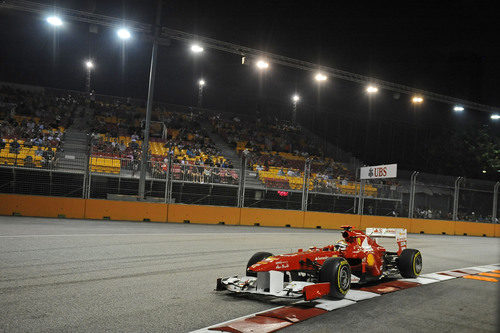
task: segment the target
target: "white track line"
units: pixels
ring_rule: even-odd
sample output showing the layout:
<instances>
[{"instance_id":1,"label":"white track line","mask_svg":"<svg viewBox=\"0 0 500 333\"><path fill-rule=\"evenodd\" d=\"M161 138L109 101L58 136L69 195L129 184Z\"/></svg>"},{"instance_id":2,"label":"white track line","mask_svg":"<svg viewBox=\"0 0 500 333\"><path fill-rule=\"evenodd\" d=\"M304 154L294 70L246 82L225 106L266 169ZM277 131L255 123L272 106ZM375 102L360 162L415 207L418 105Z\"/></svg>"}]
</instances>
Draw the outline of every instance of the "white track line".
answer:
<instances>
[{"instance_id":1,"label":"white track line","mask_svg":"<svg viewBox=\"0 0 500 333\"><path fill-rule=\"evenodd\" d=\"M433 283L439 282L440 280L429 278L422 277L418 277L416 278L410 278L402 279L399 281L415 282L423 285Z\"/></svg>"},{"instance_id":2,"label":"white track line","mask_svg":"<svg viewBox=\"0 0 500 333\"><path fill-rule=\"evenodd\" d=\"M360 301L379 296L381 295L370 292L355 290L350 290L347 295L351 294L348 299L336 300L319 299L312 302L320 303L315 306L315 307L330 311L352 305ZM417 282L423 285L448 280L455 279L456 277L437 274L456 270L460 270L460 268L443 271L424 274L417 278L413 279L398 279L398 281L402 281ZM217 332L209 329L239 320L249 318L262 313L282 308L286 306L280 306L240 317L193 331L190 333L212 333ZM466 267L469 269L474 269L481 271L488 269L488 271L499 269L500 264L490 264L492 265L487 265L471 267ZM300 304L305 304L310 302L302 301L295 302L289 305Z\"/></svg>"},{"instance_id":3,"label":"white track line","mask_svg":"<svg viewBox=\"0 0 500 333\"><path fill-rule=\"evenodd\" d=\"M354 301L359 301L376 297L380 297L380 294L375 293L366 291L356 290L349 290L345 297L345 299L351 300Z\"/></svg>"},{"instance_id":4,"label":"white track line","mask_svg":"<svg viewBox=\"0 0 500 333\"><path fill-rule=\"evenodd\" d=\"M488 272L499 268L495 268L493 269L480 266L476 267L468 267L464 269L474 269L480 272Z\"/></svg>"},{"instance_id":5,"label":"white track line","mask_svg":"<svg viewBox=\"0 0 500 333\"><path fill-rule=\"evenodd\" d=\"M319 300L315 300L315 302L320 303L314 307L319 308L328 311L333 311L333 310L349 306L358 303L355 301L345 299L337 300L317 299Z\"/></svg>"},{"instance_id":6,"label":"white track line","mask_svg":"<svg viewBox=\"0 0 500 333\"><path fill-rule=\"evenodd\" d=\"M435 280L442 281L454 279L457 277L446 275L437 274L440 272L435 272L437 273L432 273L424 274L419 277L421 277L429 279L433 279Z\"/></svg>"}]
</instances>

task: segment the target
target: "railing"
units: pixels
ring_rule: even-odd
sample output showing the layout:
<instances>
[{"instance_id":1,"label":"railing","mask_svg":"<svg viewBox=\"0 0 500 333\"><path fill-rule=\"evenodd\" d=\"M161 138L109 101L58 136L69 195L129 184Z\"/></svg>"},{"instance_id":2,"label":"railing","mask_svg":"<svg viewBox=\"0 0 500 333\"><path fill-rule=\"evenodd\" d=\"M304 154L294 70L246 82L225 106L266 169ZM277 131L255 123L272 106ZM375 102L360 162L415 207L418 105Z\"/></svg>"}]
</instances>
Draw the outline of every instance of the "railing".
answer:
<instances>
[{"instance_id":1,"label":"railing","mask_svg":"<svg viewBox=\"0 0 500 333\"><path fill-rule=\"evenodd\" d=\"M274 182L264 182L259 179L258 172L199 165L169 163L168 158L162 161L150 161L147 168L146 187L146 200L151 201L247 207L273 208L388 216L408 216L417 218L442 219L498 223L498 197L499 183L467 179L459 181L455 177L421 174L410 178L409 173L401 172L401 177L390 184L379 182L366 182L363 186L358 182L334 179L317 179L301 176L301 182L297 183L298 176L294 178L295 183L292 187L286 176ZM126 200L138 200L139 160L101 156L68 156L60 151L50 163L21 163L18 156L8 156L0 162L0 193L13 193Z\"/></svg>"}]
</instances>

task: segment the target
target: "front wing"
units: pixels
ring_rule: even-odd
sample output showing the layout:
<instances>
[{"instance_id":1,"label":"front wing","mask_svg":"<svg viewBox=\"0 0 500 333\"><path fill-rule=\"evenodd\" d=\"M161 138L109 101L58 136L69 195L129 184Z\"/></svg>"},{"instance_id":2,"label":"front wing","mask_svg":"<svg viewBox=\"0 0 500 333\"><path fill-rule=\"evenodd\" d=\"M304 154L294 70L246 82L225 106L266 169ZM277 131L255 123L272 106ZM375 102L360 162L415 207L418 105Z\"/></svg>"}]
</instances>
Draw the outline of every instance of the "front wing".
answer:
<instances>
[{"instance_id":1,"label":"front wing","mask_svg":"<svg viewBox=\"0 0 500 333\"><path fill-rule=\"evenodd\" d=\"M241 293L265 295L277 297L290 298L302 298L309 300L319 298L328 294L330 290L330 283L317 283L301 281L296 281L284 282L284 272L278 271L271 271L267 272L258 272L257 277L245 276L240 277L236 276L217 279L217 286L216 290L220 291L225 290L236 293ZM351 283L358 283L360 279L351 274Z\"/></svg>"}]
</instances>

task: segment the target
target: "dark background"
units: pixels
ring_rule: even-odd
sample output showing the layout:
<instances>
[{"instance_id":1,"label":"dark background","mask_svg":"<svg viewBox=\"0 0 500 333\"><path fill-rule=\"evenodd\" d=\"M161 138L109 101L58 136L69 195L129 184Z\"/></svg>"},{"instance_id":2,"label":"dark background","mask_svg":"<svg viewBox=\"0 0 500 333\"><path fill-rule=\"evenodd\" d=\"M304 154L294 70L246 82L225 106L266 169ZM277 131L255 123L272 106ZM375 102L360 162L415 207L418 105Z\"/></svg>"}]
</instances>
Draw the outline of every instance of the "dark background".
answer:
<instances>
[{"instance_id":1,"label":"dark background","mask_svg":"<svg viewBox=\"0 0 500 333\"><path fill-rule=\"evenodd\" d=\"M222 40L456 97L495 106L500 105L498 93L500 68L499 15L489 1L426 1L397 3L368 1L183 1L165 1L162 19L163 26ZM499 123L491 121L488 113L467 110L459 114L452 111L452 106L427 100L420 107L410 104L410 96L381 91L369 101L362 85L331 78L319 88L310 73L274 65L264 74L259 74L253 67L241 65L241 58L210 49L196 56L190 53L188 44L173 41L170 47L160 47L155 100L186 105L195 105L197 95L197 80L202 76L207 82L204 98L204 106L212 109L256 115L260 117L290 117L291 95L296 91L300 94L299 121L314 132L368 163L398 162L403 168L457 175L494 179L498 178L495 167L466 154L462 156L464 167L451 160L466 135L473 138L481 130L498 141ZM90 33L88 25L76 22L67 22L56 31L44 21L45 17L2 9L0 13L0 80L68 89L85 90L84 60L90 57L96 63L92 83L95 93L146 98L151 45L137 36L124 43L118 40L114 30L99 27L98 34ZM150 23L154 21L156 1L73 1L39 1L45 3Z\"/></svg>"}]
</instances>

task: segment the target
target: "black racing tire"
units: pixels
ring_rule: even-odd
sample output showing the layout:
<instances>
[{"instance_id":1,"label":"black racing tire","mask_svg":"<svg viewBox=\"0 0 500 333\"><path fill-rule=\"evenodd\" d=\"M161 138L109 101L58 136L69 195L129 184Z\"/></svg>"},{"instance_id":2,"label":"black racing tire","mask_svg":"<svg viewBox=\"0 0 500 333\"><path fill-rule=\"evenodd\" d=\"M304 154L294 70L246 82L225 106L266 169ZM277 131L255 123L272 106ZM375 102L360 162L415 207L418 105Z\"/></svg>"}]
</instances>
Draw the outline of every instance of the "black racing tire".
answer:
<instances>
[{"instance_id":1,"label":"black racing tire","mask_svg":"<svg viewBox=\"0 0 500 333\"><path fill-rule=\"evenodd\" d=\"M415 278L419 276L422 270L422 256L419 250L413 249L404 249L398 259L397 265L401 275L404 278Z\"/></svg>"},{"instance_id":2,"label":"black racing tire","mask_svg":"<svg viewBox=\"0 0 500 333\"><path fill-rule=\"evenodd\" d=\"M326 259L319 272L319 282L330 282L330 291L329 296L337 299L341 299L345 297L350 288L351 280L351 271L350 266L346 259L339 257L335 257Z\"/></svg>"},{"instance_id":3,"label":"black racing tire","mask_svg":"<svg viewBox=\"0 0 500 333\"><path fill-rule=\"evenodd\" d=\"M257 276L257 272L249 271L248 268L256 263L265 259L269 257L273 256L273 254L268 252L257 252L250 258L246 266L246 276L251 276L255 277Z\"/></svg>"}]
</instances>

